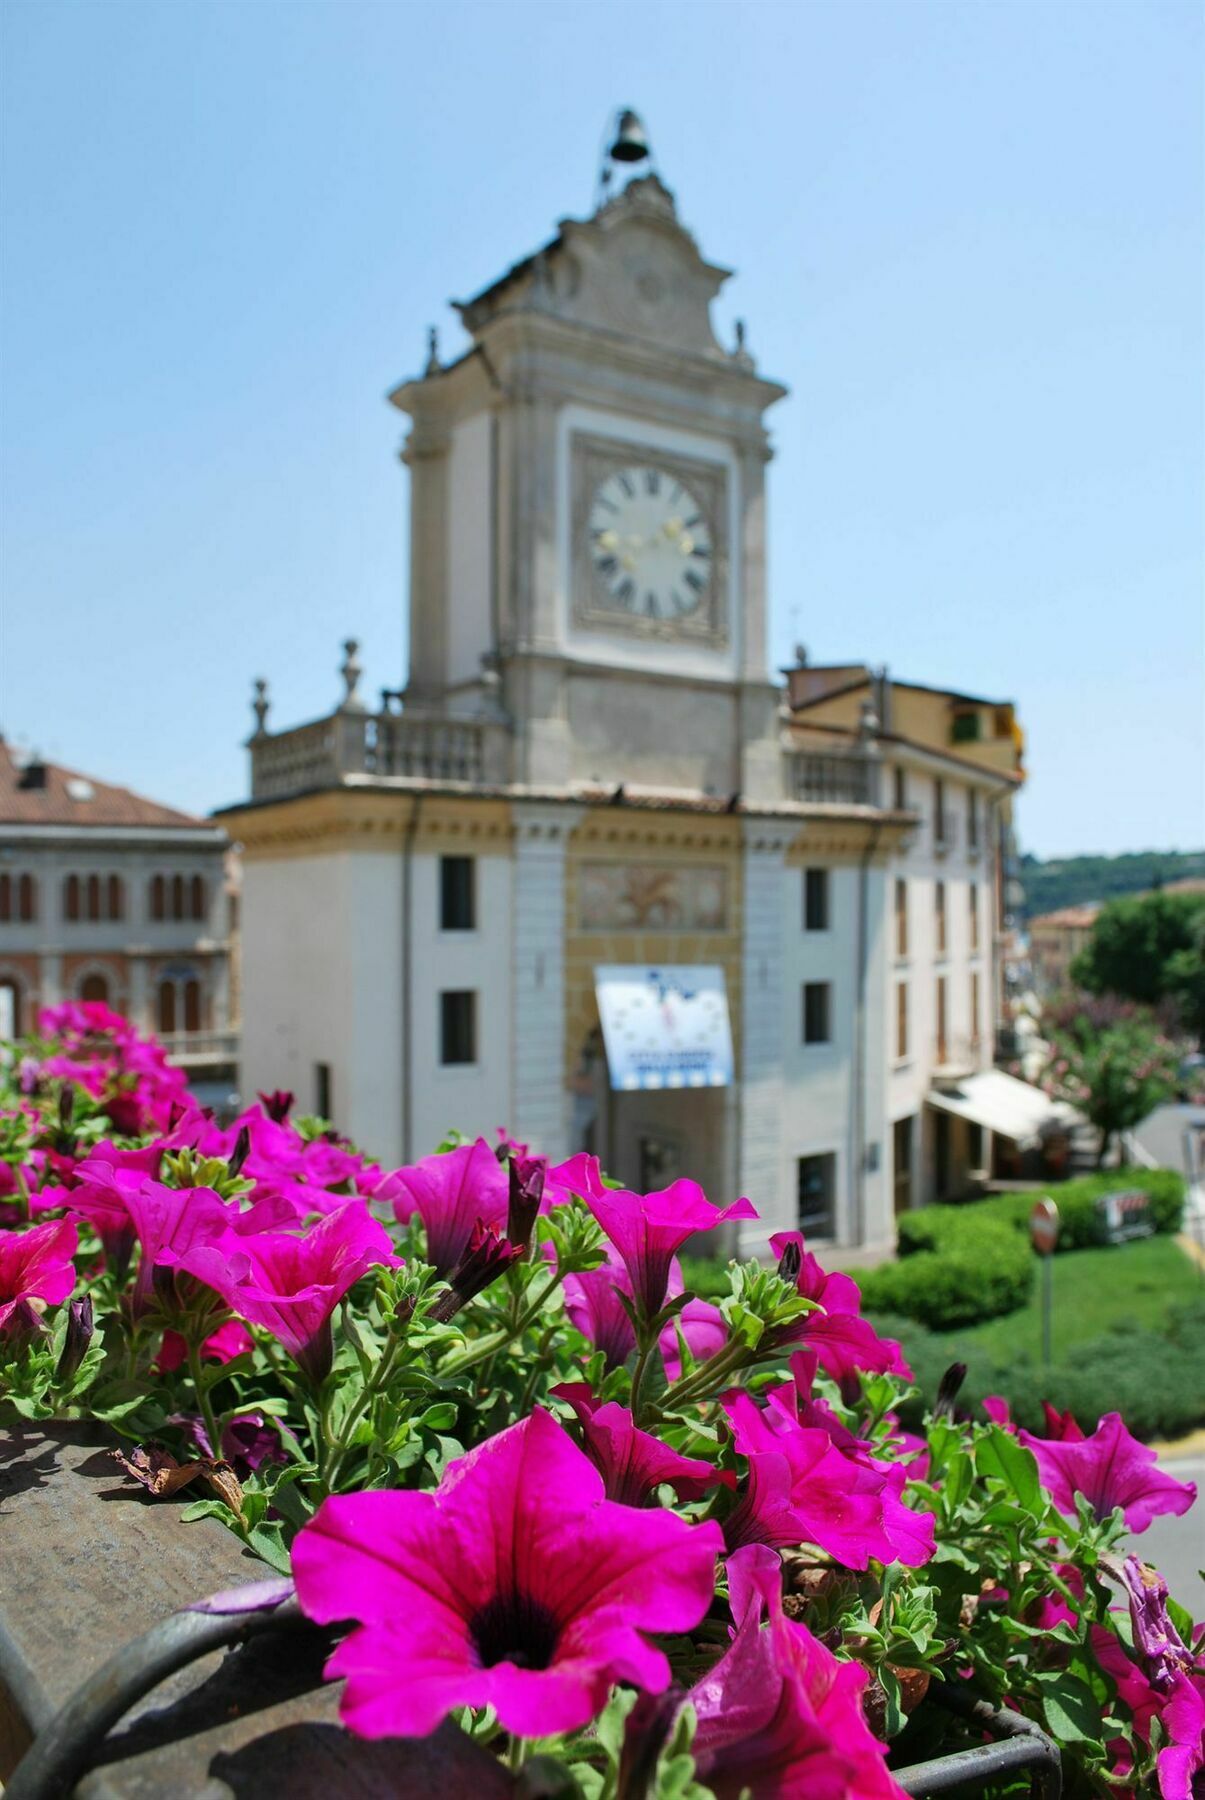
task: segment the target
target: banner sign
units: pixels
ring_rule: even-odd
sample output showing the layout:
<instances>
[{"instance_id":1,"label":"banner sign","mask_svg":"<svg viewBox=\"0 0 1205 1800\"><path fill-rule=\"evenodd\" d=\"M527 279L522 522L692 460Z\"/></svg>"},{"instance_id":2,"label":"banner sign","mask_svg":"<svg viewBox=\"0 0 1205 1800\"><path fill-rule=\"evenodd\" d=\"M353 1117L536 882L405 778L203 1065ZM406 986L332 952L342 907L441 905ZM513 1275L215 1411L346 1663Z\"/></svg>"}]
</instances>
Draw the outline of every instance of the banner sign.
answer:
<instances>
[{"instance_id":1,"label":"banner sign","mask_svg":"<svg viewBox=\"0 0 1205 1800\"><path fill-rule=\"evenodd\" d=\"M1148 1194L1140 1190L1110 1192L1098 1197L1096 1207L1100 1218L1103 1242L1107 1244L1120 1244L1135 1238L1153 1235L1154 1229Z\"/></svg>"},{"instance_id":2,"label":"banner sign","mask_svg":"<svg viewBox=\"0 0 1205 1800\"><path fill-rule=\"evenodd\" d=\"M595 984L612 1088L627 1091L728 1086L733 1081L733 1049L723 967L716 965L603 965L595 968Z\"/></svg>"}]
</instances>

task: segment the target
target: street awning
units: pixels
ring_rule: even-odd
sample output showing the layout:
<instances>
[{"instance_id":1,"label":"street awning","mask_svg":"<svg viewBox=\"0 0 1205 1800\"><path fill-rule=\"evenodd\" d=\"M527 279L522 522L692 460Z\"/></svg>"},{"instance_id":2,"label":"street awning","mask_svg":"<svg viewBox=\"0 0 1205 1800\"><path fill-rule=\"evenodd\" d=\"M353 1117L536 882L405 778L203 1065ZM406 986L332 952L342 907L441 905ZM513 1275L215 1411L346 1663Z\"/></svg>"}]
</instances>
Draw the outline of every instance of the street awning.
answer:
<instances>
[{"instance_id":1,"label":"street awning","mask_svg":"<svg viewBox=\"0 0 1205 1800\"><path fill-rule=\"evenodd\" d=\"M599 965L593 973L612 1089L628 1091L718 1087L729 1086L733 1079L733 1048L723 967L717 965Z\"/></svg>"},{"instance_id":2,"label":"street awning","mask_svg":"<svg viewBox=\"0 0 1205 1800\"><path fill-rule=\"evenodd\" d=\"M1052 1099L1039 1089L999 1069L979 1071L957 1083L931 1089L926 1096L927 1103L952 1115L964 1118L1016 1143L1023 1149L1039 1141L1044 1133L1054 1127L1068 1129L1078 1122L1078 1115L1069 1104Z\"/></svg>"}]
</instances>

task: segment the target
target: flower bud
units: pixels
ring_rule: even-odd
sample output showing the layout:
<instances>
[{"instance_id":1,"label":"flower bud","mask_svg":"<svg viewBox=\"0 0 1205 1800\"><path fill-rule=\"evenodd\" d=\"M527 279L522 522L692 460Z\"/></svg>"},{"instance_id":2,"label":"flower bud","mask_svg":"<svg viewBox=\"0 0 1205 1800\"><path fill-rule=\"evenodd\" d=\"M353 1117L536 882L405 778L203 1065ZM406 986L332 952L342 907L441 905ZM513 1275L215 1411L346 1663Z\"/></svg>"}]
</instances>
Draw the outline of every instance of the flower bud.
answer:
<instances>
[{"instance_id":1,"label":"flower bud","mask_svg":"<svg viewBox=\"0 0 1205 1800\"><path fill-rule=\"evenodd\" d=\"M428 1317L437 1322L447 1323L474 1297L523 1255L522 1247L512 1243L498 1232L496 1227L488 1226L479 1218L474 1225L468 1245L448 1277L449 1286L432 1308Z\"/></svg>"},{"instance_id":2,"label":"flower bud","mask_svg":"<svg viewBox=\"0 0 1205 1800\"><path fill-rule=\"evenodd\" d=\"M287 1118L296 1098L292 1092L283 1090L275 1090L269 1094L259 1092L257 1096L261 1103L268 1118L277 1123L283 1123Z\"/></svg>"},{"instance_id":3,"label":"flower bud","mask_svg":"<svg viewBox=\"0 0 1205 1800\"><path fill-rule=\"evenodd\" d=\"M934 1419L949 1419L953 1417L955 1401L967 1375L967 1364L960 1362L955 1362L948 1367L941 1379L933 1412Z\"/></svg>"},{"instance_id":4,"label":"flower bud","mask_svg":"<svg viewBox=\"0 0 1205 1800\"><path fill-rule=\"evenodd\" d=\"M547 1162L543 1157L528 1158L514 1157L509 1164L509 1199L506 1234L508 1240L525 1252L529 1246L532 1232L542 1201L547 1171Z\"/></svg>"},{"instance_id":5,"label":"flower bud","mask_svg":"<svg viewBox=\"0 0 1205 1800\"><path fill-rule=\"evenodd\" d=\"M250 1136L249 1127L244 1124L240 1129L232 1152L228 1160L228 1175L233 1180L239 1176L250 1151Z\"/></svg>"},{"instance_id":6,"label":"flower bud","mask_svg":"<svg viewBox=\"0 0 1205 1800\"><path fill-rule=\"evenodd\" d=\"M94 1333L93 1304L90 1294L80 1299L72 1301L69 1306L65 1341L55 1373L55 1383L65 1384L73 1378L82 1363Z\"/></svg>"},{"instance_id":7,"label":"flower bud","mask_svg":"<svg viewBox=\"0 0 1205 1800\"><path fill-rule=\"evenodd\" d=\"M778 1275L782 1280L793 1283L797 1282L802 1262L800 1244L792 1240L785 1246L778 1264Z\"/></svg>"}]
</instances>

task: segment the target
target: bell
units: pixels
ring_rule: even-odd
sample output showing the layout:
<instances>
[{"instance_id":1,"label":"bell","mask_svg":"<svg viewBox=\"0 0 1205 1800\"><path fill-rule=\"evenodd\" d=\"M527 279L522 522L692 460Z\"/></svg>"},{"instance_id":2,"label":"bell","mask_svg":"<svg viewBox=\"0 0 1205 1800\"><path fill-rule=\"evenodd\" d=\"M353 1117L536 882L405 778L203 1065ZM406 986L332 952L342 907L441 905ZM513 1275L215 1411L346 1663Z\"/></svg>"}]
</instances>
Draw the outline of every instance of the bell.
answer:
<instances>
[{"instance_id":1,"label":"bell","mask_svg":"<svg viewBox=\"0 0 1205 1800\"><path fill-rule=\"evenodd\" d=\"M649 146L644 127L638 115L630 109L623 109L619 117L617 135L608 153L611 161L627 163L635 163L649 158Z\"/></svg>"}]
</instances>

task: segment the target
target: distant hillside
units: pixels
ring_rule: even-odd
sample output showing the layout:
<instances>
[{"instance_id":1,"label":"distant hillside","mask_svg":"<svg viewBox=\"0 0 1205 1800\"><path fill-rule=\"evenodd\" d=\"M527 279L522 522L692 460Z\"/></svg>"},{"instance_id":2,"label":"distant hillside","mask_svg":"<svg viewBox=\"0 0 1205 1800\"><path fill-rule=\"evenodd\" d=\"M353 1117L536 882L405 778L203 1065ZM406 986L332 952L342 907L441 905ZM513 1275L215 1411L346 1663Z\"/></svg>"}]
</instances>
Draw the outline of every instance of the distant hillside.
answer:
<instances>
[{"instance_id":1,"label":"distant hillside","mask_svg":"<svg viewBox=\"0 0 1205 1800\"><path fill-rule=\"evenodd\" d=\"M1144 852L1113 856L1082 856L1044 861L1028 855L1022 857L1021 878L1024 887L1026 914L1032 918L1069 905L1106 900L1188 878L1205 878L1205 850L1193 852Z\"/></svg>"}]
</instances>

